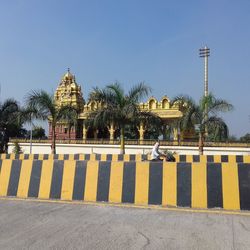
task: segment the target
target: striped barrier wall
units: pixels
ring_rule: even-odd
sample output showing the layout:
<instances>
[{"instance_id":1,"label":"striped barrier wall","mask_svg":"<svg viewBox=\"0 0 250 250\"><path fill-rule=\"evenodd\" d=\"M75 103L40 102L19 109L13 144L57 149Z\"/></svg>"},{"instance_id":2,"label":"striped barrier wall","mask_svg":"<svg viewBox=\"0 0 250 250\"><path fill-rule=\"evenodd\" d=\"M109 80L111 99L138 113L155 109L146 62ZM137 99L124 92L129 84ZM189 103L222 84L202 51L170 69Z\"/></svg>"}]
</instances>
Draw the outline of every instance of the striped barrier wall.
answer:
<instances>
[{"instance_id":1,"label":"striped barrier wall","mask_svg":"<svg viewBox=\"0 0 250 250\"><path fill-rule=\"evenodd\" d=\"M250 210L250 164L244 163L189 163L155 162L91 161L59 160L14 160L6 159L0 161L0 196L10 196L22 198L54 199L69 200L76 200L96 202L129 203L140 205L156 205L199 208L222 208L232 210Z\"/></svg>"},{"instance_id":2,"label":"striped barrier wall","mask_svg":"<svg viewBox=\"0 0 250 250\"><path fill-rule=\"evenodd\" d=\"M0 154L0 159L20 159L20 160L24 159L45 160L51 159L60 160L87 160L96 161L94 160L101 161L146 161L152 159L150 154L145 155L141 154L124 154L126 155L118 154L53 154L55 155L49 154ZM250 155L174 155L177 162L201 162L228 163L250 163Z\"/></svg>"}]
</instances>

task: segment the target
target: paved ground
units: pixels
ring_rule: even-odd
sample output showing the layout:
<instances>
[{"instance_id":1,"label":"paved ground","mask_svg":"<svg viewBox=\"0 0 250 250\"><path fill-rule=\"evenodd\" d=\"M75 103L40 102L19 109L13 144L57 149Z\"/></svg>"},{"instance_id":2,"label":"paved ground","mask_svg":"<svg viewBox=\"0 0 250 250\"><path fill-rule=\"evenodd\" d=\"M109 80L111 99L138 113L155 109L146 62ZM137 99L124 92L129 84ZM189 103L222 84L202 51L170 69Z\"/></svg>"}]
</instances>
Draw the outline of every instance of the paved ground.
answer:
<instances>
[{"instance_id":1,"label":"paved ground","mask_svg":"<svg viewBox=\"0 0 250 250\"><path fill-rule=\"evenodd\" d=\"M250 216L203 213L183 212L152 209L143 209L123 207L101 206L78 204L37 202L27 201L0 200L0 249L117 249L210 249L250 249Z\"/></svg>"}]
</instances>

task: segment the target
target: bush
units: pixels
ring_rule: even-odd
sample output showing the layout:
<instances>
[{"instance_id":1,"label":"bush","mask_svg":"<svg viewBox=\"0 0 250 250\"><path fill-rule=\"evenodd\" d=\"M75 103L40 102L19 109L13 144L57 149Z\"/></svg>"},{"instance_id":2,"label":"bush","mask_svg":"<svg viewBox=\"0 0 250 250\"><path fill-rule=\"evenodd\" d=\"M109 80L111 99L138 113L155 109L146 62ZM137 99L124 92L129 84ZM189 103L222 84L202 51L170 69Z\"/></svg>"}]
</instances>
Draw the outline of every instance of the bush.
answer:
<instances>
[{"instance_id":1,"label":"bush","mask_svg":"<svg viewBox=\"0 0 250 250\"><path fill-rule=\"evenodd\" d=\"M18 142L16 142L18 141L14 142L14 147L12 151L14 154L21 154L22 152L21 148Z\"/></svg>"}]
</instances>

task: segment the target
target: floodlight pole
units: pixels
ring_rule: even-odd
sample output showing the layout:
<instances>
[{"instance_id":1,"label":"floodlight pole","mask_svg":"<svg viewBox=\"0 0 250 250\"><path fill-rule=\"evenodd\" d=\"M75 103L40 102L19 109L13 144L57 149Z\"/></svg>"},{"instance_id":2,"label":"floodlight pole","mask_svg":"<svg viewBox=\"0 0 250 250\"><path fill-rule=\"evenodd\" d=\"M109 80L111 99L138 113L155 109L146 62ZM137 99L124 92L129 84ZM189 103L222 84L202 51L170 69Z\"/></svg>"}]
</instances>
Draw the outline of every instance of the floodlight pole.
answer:
<instances>
[{"instance_id":1,"label":"floodlight pole","mask_svg":"<svg viewBox=\"0 0 250 250\"><path fill-rule=\"evenodd\" d=\"M208 58L210 55L210 49L206 46L203 48L199 49L199 56L203 58L204 58L204 96L207 97L208 95ZM208 117L208 109L206 104L205 109L205 121L207 121ZM208 133L208 129L206 125L205 127L205 134L207 137Z\"/></svg>"},{"instance_id":2,"label":"floodlight pole","mask_svg":"<svg viewBox=\"0 0 250 250\"><path fill-rule=\"evenodd\" d=\"M208 94L208 58L210 55L210 49L206 46L203 48L199 49L199 53L200 57L204 58L204 94L207 98Z\"/></svg>"}]
</instances>

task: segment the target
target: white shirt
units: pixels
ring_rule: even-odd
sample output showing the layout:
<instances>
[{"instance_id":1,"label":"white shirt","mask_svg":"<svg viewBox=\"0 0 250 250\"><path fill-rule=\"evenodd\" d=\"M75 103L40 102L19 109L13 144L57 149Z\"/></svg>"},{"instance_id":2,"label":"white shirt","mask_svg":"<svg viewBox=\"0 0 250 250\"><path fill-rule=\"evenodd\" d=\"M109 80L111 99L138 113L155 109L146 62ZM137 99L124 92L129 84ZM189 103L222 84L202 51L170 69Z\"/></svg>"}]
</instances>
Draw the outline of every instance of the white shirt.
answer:
<instances>
[{"instance_id":1,"label":"white shirt","mask_svg":"<svg viewBox=\"0 0 250 250\"><path fill-rule=\"evenodd\" d=\"M158 151L159 145L159 144L160 143L156 142L152 150L151 155L151 159L153 160L154 159L158 159L160 155Z\"/></svg>"}]
</instances>

